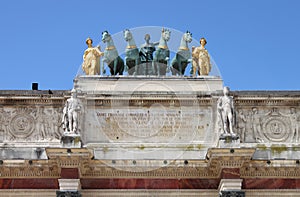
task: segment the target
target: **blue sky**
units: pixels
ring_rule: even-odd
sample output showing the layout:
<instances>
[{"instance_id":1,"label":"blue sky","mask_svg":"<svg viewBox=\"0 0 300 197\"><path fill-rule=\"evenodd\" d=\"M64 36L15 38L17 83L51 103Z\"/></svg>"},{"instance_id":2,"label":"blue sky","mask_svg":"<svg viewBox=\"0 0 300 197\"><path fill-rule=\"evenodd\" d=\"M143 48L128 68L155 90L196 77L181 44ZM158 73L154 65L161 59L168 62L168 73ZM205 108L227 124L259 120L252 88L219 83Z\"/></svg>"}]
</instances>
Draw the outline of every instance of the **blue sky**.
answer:
<instances>
[{"instance_id":1,"label":"blue sky","mask_svg":"<svg viewBox=\"0 0 300 197\"><path fill-rule=\"evenodd\" d=\"M107 1L77 0L12 0L6 1L0 0L0 46L1 68L0 89L31 89L31 82L39 82L39 89L71 89L76 74L82 61L82 54L86 48L85 39L89 36L98 44L101 40L101 32L107 30L112 34L119 32L126 28L131 28L143 26L164 26L183 31L189 30L193 33L193 37L197 40L202 37L206 37L208 43L206 47L216 62L223 78L225 85L230 86L232 90L300 90L299 80L300 68L300 0L214 0L164 1L160 0L140 1L129 1L111 0Z\"/></svg>"}]
</instances>

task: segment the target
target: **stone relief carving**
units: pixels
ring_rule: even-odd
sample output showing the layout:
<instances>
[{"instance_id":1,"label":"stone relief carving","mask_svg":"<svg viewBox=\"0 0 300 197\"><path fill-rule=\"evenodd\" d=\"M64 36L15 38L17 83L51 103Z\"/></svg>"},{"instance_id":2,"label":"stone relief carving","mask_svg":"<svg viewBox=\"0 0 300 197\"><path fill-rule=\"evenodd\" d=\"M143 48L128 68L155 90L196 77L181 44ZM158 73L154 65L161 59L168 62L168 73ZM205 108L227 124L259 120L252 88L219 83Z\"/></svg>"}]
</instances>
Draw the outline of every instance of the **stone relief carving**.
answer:
<instances>
[{"instance_id":1,"label":"stone relief carving","mask_svg":"<svg viewBox=\"0 0 300 197\"><path fill-rule=\"evenodd\" d=\"M299 117L298 113L297 113L295 108L291 107L290 110L289 119L290 117L291 125L292 133L294 141L295 142L297 143L299 140Z\"/></svg>"},{"instance_id":2,"label":"stone relief carving","mask_svg":"<svg viewBox=\"0 0 300 197\"><path fill-rule=\"evenodd\" d=\"M181 111L181 115L177 110L163 114L158 111L151 111L151 109L149 114L145 108L141 113L127 114L121 113L111 116L114 111L100 109L96 113L97 121L101 125L95 129L100 129L107 135L109 139L116 139L119 137L118 141L123 140L139 138L145 139L150 137L154 139L162 139L162 141L174 136L183 138L181 130L195 130L198 132L196 136L198 140L206 139L204 134L205 129L211 125L210 118L206 115L211 113L210 109L202 109L195 114ZM295 143L299 142L299 125L300 119L298 103L292 102L285 106L276 104L271 105L269 101L264 104L254 105L253 102L244 105L238 97L235 99L237 108L235 119L233 114L234 131L240 138L242 143ZM58 107L36 104L32 101L29 106L19 105L0 106L0 143L15 142L56 142L61 139L63 131L61 125L61 113L62 109ZM220 134L225 131L221 120L220 113L217 113L219 124L217 128ZM80 130L82 118L81 110L77 115L78 121L73 127ZM152 125L151 129L146 125ZM231 129L227 124L227 129ZM141 128L144 132L139 132ZM67 128L69 133L69 125ZM66 119L67 123L70 120ZM188 118L193 117L193 119ZM193 122L193 124L188 123Z\"/></svg>"},{"instance_id":3,"label":"stone relief carving","mask_svg":"<svg viewBox=\"0 0 300 197\"><path fill-rule=\"evenodd\" d=\"M236 126L237 128L237 132L240 137L241 142L244 142L245 140L246 124L247 118L242 109L239 109L237 115L236 120L237 122Z\"/></svg>"},{"instance_id":4,"label":"stone relief carving","mask_svg":"<svg viewBox=\"0 0 300 197\"><path fill-rule=\"evenodd\" d=\"M8 128L9 122L10 112L5 111L1 105L0 110L0 141L3 141L5 137L5 133L7 130L7 126Z\"/></svg>"},{"instance_id":5,"label":"stone relief carving","mask_svg":"<svg viewBox=\"0 0 300 197\"><path fill-rule=\"evenodd\" d=\"M36 119L36 123L37 131L39 131L39 135L41 138L41 140L48 140L50 139L49 130L49 124L47 118L48 118L43 107L40 107L38 111L38 115Z\"/></svg>"},{"instance_id":6,"label":"stone relief carving","mask_svg":"<svg viewBox=\"0 0 300 197\"><path fill-rule=\"evenodd\" d=\"M261 143L284 142L288 142L290 143L299 141L299 136L298 132L299 128L299 116L294 107L289 108L285 107L281 108L273 107L274 108L259 107L252 107L254 108L239 109L237 114L236 125L238 131L241 136L241 140L247 143L252 142Z\"/></svg>"},{"instance_id":7,"label":"stone relief carving","mask_svg":"<svg viewBox=\"0 0 300 197\"><path fill-rule=\"evenodd\" d=\"M28 142L32 141L36 142L37 140L44 141L49 141L56 140L60 139L61 133L60 135L59 121L56 121L60 118L59 109L52 108L38 107L25 107L15 108L9 107L5 108L1 107L0 110L0 141L6 142L11 141L24 141Z\"/></svg>"},{"instance_id":8,"label":"stone relief carving","mask_svg":"<svg viewBox=\"0 0 300 197\"><path fill-rule=\"evenodd\" d=\"M28 137L32 135L33 131L36 130L35 127L35 121L36 113L37 109L23 108L17 108L11 112L11 116L9 119L8 131L9 140L14 140L18 138L20 139L24 139L28 140L29 139Z\"/></svg>"},{"instance_id":9,"label":"stone relief carving","mask_svg":"<svg viewBox=\"0 0 300 197\"><path fill-rule=\"evenodd\" d=\"M262 120L263 133L264 137L265 137L270 141L280 142L285 141L290 137L290 127L288 126L289 118L288 118L281 113L280 114L277 108L273 108L270 112L266 114L266 118Z\"/></svg>"},{"instance_id":10,"label":"stone relief carving","mask_svg":"<svg viewBox=\"0 0 300 197\"><path fill-rule=\"evenodd\" d=\"M50 141L54 139L60 139L61 135L60 128L59 129L60 123L60 115L58 111L54 109L45 109L44 107L40 107L38 111L39 111L38 115L36 119L36 125L38 129L37 129L39 132L39 139L49 141L50 139Z\"/></svg>"},{"instance_id":11,"label":"stone relief carving","mask_svg":"<svg viewBox=\"0 0 300 197\"><path fill-rule=\"evenodd\" d=\"M261 131L260 115L258 114L258 110L255 106L250 113L251 115L251 127L253 130L253 137L256 142L263 142L261 135L260 137Z\"/></svg>"}]
</instances>

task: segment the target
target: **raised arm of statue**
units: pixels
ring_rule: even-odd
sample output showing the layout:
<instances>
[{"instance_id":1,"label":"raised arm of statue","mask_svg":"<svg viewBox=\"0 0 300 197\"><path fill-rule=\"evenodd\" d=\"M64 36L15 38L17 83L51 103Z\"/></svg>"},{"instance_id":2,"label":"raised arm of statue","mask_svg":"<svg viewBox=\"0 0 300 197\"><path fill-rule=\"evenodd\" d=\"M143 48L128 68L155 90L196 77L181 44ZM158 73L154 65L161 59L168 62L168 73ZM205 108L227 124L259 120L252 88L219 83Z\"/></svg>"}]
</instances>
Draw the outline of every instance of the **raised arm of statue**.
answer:
<instances>
[{"instance_id":1,"label":"raised arm of statue","mask_svg":"<svg viewBox=\"0 0 300 197\"><path fill-rule=\"evenodd\" d=\"M153 44L153 46L155 46L159 45L159 42L155 42L151 44Z\"/></svg>"},{"instance_id":2,"label":"raised arm of statue","mask_svg":"<svg viewBox=\"0 0 300 197\"><path fill-rule=\"evenodd\" d=\"M94 47L94 51L93 51L96 56L99 57L104 56L104 52L101 52L101 48L100 45L96 45L98 46Z\"/></svg>"}]
</instances>

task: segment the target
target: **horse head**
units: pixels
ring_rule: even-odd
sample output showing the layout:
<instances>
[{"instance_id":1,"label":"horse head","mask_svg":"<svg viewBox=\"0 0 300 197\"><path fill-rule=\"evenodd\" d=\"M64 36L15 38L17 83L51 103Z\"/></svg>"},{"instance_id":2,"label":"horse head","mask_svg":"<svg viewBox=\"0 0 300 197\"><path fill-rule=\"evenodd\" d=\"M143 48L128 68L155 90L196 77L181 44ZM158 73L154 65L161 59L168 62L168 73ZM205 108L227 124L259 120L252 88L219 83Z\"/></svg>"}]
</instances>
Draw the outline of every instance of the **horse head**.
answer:
<instances>
[{"instance_id":1,"label":"horse head","mask_svg":"<svg viewBox=\"0 0 300 197\"><path fill-rule=\"evenodd\" d=\"M187 33L184 33L183 37L184 39L187 43L191 43L192 41L192 33L188 31L185 32Z\"/></svg>"},{"instance_id":2,"label":"horse head","mask_svg":"<svg viewBox=\"0 0 300 197\"><path fill-rule=\"evenodd\" d=\"M166 41L169 41L171 32L169 29L162 28L162 35L161 33L162 38Z\"/></svg>"},{"instance_id":3,"label":"horse head","mask_svg":"<svg viewBox=\"0 0 300 197\"><path fill-rule=\"evenodd\" d=\"M102 34L102 40L104 43L108 42L111 38L111 36L108 31L103 31Z\"/></svg>"},{"instance_id":4,"label":"horse head","mask_svg":"<svg viewBox=\"0 0 300 197\"><path fill-rule=\"evenodd\" d=\"M129 29L125 29L123 32L124 38L126 42L127 40L127 42L131 40L132 40L132 34Z\"/></svg>"}]
</instances>

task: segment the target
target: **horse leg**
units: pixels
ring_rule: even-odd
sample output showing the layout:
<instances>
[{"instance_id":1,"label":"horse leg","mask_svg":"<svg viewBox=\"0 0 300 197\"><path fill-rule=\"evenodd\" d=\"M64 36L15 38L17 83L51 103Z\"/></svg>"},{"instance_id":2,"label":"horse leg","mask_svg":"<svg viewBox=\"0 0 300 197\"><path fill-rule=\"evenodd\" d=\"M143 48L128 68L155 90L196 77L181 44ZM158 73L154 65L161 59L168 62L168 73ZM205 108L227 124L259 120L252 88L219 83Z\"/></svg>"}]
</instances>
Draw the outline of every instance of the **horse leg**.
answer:
<instances>
[{"instance_id":1,"label":"horse leg","mask_svg":"<svg viewBox=\"0 0 300 197\"><path fill-rule=\"evenodd\" d=\"M129 71L130 70L128 62L128 58L126 55L124 63L126 64L124 66L125 72L128 71L128 76L130 74Z\"/></svg>"},{"instance_id":2,"label":"horse leg","mask_svg":"<svg viewBox=\"0 0 300 197\"><path fill-rule=\"evenodd\" d=\"M155 65L155 61L152 61L151 64L151 69L152 71L148 74L152 75L155 75L156 74Z\"/></svg>"},{"instance_id":3,"label":"horse leg","mask_svg":"<svg viewBox=\"0 0 300 197\"><path fill-rule=\"evenodd\" d=\"M111 75L113 76L114 74L113 65L112 64L114 63L110 63L109 67Z\"/></svg>"},{"instance_id":4,"label":"horse leg","mask_svg":"<svg viewBox=\"0 0 300 197\"><path fill-rule=\"evenodd\" d=\"M139 58L136 58L135 61L135 63L133 75L137 75L138 71L138 69L137 69L139 65L139 60L138 62Z\"/></svg>"},{"instance_id":5,"label":"horse leg","mask_svg":"<svg viewBox=\"0 0 300 197\"><path fill-rule=\"evenodd\" d=\"M125 64L124 66L124 62L122 58L120 57L118 57L117 66L116 74L118 71L119 75L123 75Z\"/></svg>"},{"instance_id":6,"label":"horse leg","mask_svg":"<svg viewBox=\"0 0 300 197\"><path fill-rule=\"evenodd\" d=\"M177 71L177 66L178 68L177 64L177 60L176 59L172 60L171 67L171 69L172 75L176 75Z\"/></svg>"},{"instance_id":7,"label":"horse leg","mask_svg":"<svg viewBox=\"0 0 300 197\"><path fill-rule=\"evenodd\" d=\"M180 58L178 58L177 62L178 60L178 65L179 71L178 71L180 76L181 74L182 76L182 64Z\"/></svg>"},{"instance_id":8,"label":"horse leg","mask_svg":"<svg viewBox=\"0 0 300 197\"><path fill-rule=\"evenodd\" d=\"M128 74L128 75L132 75L132 69L131 71L132 66L131 63L132 65L132 60L128 58L125 58L125 62L124 60L125 64L124 66L126 67L124 68L126 73L127 70Z\"/></svg>"},{"instance_id":9,"label":"horse leg","mask_svg":"<svg viewBox=\"0 0 300 197\"><path fill-rule=\"evenodd\" d=\"M159 61L155 61L154 64L156 64L156 70L157 72L155 74L157 73L157 76L160 76L160 62Z\"/></svg>"},{"instance_id":10,"label":"horse leg","mask_svg":"<svg viewBox=\"0 0 300 197\"><path fill-rule=\"evenodd\" d=\"M184 61L183 66L184 64L183 69L182 75L183 73L183 76L187 67L188 63L187 61Z\"/></svg>"},{"instance_id":11,"label":"horse leg","mask_svg":"<svg viewBox=\"0 0 300 197\"><path fill-rule=\"evenodd\" d=\"M164 76L166 76L168 69L169 71L169 67L168 64L169 66L169 61L165 61L165 63L162 71L164 72L162 72Z\"/></svg>"},{"instance_id":12,"label":"horse leg","mask_svg":"<svg viewBox=\"0 0 300 197\"><path fill-rule=\"evenodd\" d=\"M112 75L116 75L117 73L117 66L118 60L116 57L113 62L113 72L114 74Z\"/></svg>"}]
</instances>

